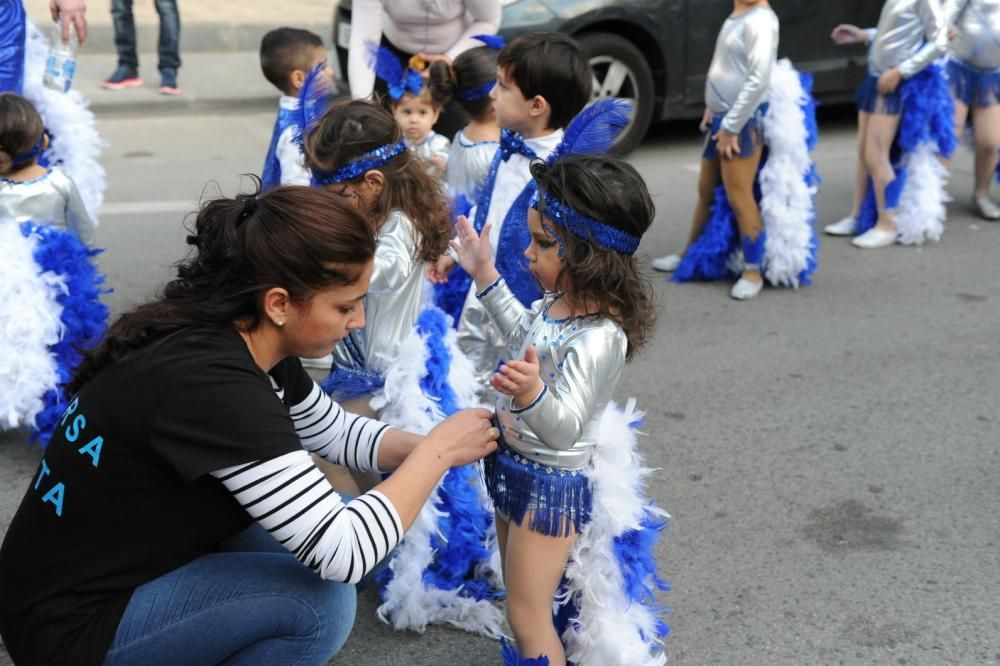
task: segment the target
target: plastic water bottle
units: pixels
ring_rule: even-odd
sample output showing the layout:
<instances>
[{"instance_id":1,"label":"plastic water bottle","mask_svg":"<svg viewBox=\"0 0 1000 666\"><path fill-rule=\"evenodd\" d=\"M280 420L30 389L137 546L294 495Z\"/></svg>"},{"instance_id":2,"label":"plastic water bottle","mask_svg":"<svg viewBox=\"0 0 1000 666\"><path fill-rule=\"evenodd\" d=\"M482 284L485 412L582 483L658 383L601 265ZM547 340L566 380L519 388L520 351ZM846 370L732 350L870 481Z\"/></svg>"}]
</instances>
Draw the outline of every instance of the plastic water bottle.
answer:
<instances>
[{"instance_id":1,"label":"plastic water bottle","mask_svg":"<svg viewBox=\"0 0 1000 666\"><path fill-rule=\"evenodd\" d=\"M42 83L48 88L62 92L68 92L71 88L75 74L77 61L76 57L77 41L75 30L71 29L68 43L62 40L61 27L61 22L57 22L52 34L51 47L48 54Z\"/></svg>"}]
</instances>

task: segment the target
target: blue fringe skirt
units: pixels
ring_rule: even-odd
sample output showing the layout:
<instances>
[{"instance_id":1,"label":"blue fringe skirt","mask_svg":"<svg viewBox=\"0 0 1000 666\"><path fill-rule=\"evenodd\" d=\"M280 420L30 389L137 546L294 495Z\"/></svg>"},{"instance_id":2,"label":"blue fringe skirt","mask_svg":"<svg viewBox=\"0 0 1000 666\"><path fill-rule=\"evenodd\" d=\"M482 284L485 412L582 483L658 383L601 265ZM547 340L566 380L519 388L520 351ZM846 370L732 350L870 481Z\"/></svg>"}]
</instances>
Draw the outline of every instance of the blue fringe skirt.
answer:
<instances>
[{"instance_id":1,"label":"blue fringe skirt","mask_svg":"<svg viewBox=\"0 0 1000 666\"><path fill-rule=\"evenodd\" d=\"M567 470L544 466L522 456L507 445L501 437L498 449L483 460L485 480L488 492L499 514L510 522L521 525L527 513L532 512L529 530L549 536L568 536L574 531L578 533L589 522L592 508L592 490L589 481L580 470Z\"/></svg>"},{"instance_id":2,"label":"blue fringe skirt","mask_svg":"<svg viewBox=\"0 0 1000 666\"><path fill-rule=\"evenodd\" d=\"M750 156L756 147L763 143L762 119L769 106L765 101L756 110L741 130L739 136L740 156L736 159ZM720 130L725 113L718 113L713 116L711 126L704 136L703 160L715 160L719 159L716 147L716 142L712 139Z\"/></svg>"},{"instance_id":3,"label":"blue fringe skirt","mask_svg":"<svg viewBox=\"0 0 1000 666\"><path fill-rule=\"evenodd\" d=\"M948 59L946 72L949 85L954 97L969 107L989 107L1000 103L1000 70L980 70L959 59L952 57Z\"/></svg>"},{"instance_id":4,"label":"blue fringe skirt","mask_svg":"<svg viewBox=\"0 0 1000 666\"><path fill-rule=\"evenodd\" d=\"M902 111L903 106L901 90L905 82L901 83L894 92L888 95L881 95L877 89L878 76L869 74L859 87L856 96L857 108L859 112L865 112L873 114L890 115L899 115Z\"/></svg>"}]
</instances>

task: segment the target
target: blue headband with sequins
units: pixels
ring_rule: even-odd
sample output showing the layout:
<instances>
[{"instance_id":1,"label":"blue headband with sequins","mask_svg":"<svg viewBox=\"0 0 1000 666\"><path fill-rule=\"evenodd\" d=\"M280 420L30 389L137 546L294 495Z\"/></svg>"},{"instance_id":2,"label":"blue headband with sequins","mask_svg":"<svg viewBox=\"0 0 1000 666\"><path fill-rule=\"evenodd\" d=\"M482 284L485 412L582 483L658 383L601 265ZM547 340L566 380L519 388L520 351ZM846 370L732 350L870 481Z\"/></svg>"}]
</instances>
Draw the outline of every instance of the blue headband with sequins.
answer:
<instances>
[{"instance_id":1,"label":"blue headband with sequins","mask_svg":"<svg viewBox=\"0 0 1000 666\"><path fill-rule=\"evenodd\" d=\"M496 84L496 80L493 79L481 85L463 90L459 90L455 93L455 97L462 100L470 101L483 98L488 95L492 89Z\"/></svg>"},{"instance_id":2,"label":"blue headband with sequins","mask_svg":"<svg viewBox=\"0 0 1000 666\"><path fill-rule=\"evenodd\" d=\"M370 170L384 166L407 148L402 139L395 143L384 145L337 169L331 174L326 174L313 169L313 184L322 186L335 184L356 179Z\"/></svg>"},{"instance_id":3,"label":"blue headband with sequins","mask_svg":"<svg viewBox=\"0 0 1000 666\"><path fill-rule=\"evenodd\" d=\"M544 215L569 231L578 238L596 243L603 247L631 255L638 249L640 238L580 213L565 205L550 193L544 192ZM529 201L529 206L538 209L539 198L536 190Z\"/></svg>"},{"instance_id":4,"label":"blue headband with sequins","mask_svg":"<svg viewBox=\"0 0 1000 666\"><path fill-rule=\"evenodd\" d=\"M25 152L13 158L11 162L11 168L18 169L28 165L36 160L42 154L45 139L47 132L43 132L42 136L39 139L32 147Z\"/></svg>"}]
</instances>

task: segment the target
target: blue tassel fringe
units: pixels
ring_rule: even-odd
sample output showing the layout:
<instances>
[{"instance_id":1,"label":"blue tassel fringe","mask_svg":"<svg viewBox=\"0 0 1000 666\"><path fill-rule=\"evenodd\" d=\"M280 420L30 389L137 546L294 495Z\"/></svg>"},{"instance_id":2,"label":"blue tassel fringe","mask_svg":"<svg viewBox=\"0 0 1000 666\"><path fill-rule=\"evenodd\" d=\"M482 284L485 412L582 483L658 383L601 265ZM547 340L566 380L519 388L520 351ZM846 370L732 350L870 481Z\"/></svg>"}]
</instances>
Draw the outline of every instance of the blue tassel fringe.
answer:
<instances>
[{"instance_id":1,"label":"blue tassel fringe","mask_svg":"<svg viewBox=\"0 0 1000 666\"><path fill-rule=\"evenodd\" d=\"M547 656L541 655L535 658L531 658L523 657L517 650L515 646L504 638L501 638L501 654L503 666L549 666L550 661Z\"/></svg>"}]
</instances>

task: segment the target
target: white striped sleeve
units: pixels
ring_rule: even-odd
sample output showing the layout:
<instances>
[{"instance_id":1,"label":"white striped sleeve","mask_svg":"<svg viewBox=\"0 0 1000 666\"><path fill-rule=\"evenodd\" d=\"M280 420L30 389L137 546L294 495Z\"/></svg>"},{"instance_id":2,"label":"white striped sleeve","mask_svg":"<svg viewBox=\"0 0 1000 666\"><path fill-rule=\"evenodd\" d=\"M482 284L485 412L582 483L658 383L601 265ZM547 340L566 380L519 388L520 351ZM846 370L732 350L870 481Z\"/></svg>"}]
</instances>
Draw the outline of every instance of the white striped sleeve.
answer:
<instances>
[{"instance_id":1,"label":"white striped sleeve","mask_svg":"<svg viewBox=\"0 0 1000 666\"><path fill-rule=\"evenodd\" d=\"M290 414L296 431L305 449L329 461L355 470L381 472L377 467L378 451L382 439L389 426L379 421L347 412L314 383L309 396L302 402L290 408Z\"/></svg>"},{"instance_id":2,"label":"white striped sleeve","mask_svg":"<svg viewBox=\"0 0 1000 666\"><path fill-rule=\"evenodd\" d=\"M355 584L390 552L402 538L402 524L398 513L387 497L377 490L370 491L345 504L304 450L299 450L275 458L222 469L213 473L252 517L303 563L325 579Z\"/></svg>"}]
</instances>

